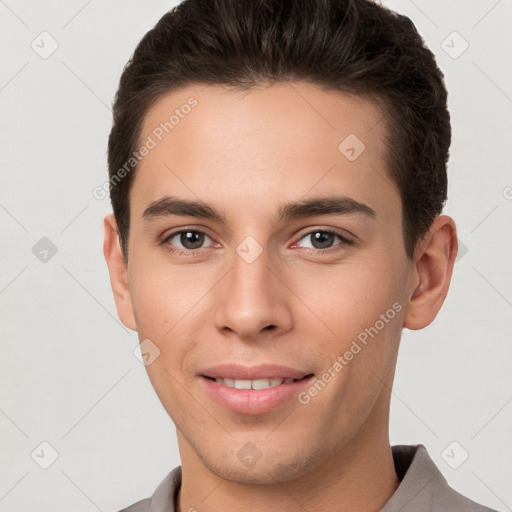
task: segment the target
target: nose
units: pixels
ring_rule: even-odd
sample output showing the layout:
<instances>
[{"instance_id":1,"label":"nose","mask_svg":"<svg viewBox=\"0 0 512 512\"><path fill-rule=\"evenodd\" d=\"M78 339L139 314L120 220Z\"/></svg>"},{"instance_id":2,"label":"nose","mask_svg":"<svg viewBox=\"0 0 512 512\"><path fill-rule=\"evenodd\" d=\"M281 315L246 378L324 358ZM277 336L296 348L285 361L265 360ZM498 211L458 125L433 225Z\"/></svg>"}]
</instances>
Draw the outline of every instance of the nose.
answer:
<instances>
[{"instance_id":1,"label":"nose","mask_svg":"<svg viewBox=\"0 0 512 512\"><path fill-rule=\"evenodd\" d=\"M264 250L257 259L249 263L237 254L234 255L233 262L231 269L216 289L215 308L213 317L215 326L222 334L234 333L241 339L254 341L259 337L271 335L275 336L291 330L293 322L291 304L293 295L279 269L269 261L268 252Z\"/></svg>"}]
</instances>

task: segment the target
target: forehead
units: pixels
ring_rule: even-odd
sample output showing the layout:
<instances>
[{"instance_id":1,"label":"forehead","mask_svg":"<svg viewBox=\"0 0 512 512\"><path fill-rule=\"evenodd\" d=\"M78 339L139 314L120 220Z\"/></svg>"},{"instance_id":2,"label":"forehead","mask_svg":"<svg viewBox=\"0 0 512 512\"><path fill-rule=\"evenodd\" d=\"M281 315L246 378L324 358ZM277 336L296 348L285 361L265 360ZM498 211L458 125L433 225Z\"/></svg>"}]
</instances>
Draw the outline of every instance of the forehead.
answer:
<instances>
[{"instance_id":1,"label":"forehead","mask_svg":"<svg viewBox=\"0 0 512 512\"><path fill-rule=\"evenodd\" d=\"M161 96L148 111L143 120L142 135L155 132L158 139L159 128L164 129L163 137L167 134L162 124L169 123L166 127L176 134L187 131L187 125L193 125L194 134L203 136L212 129L225 135L229 135L237 139L251 133L258 135L259 140L268 132L272 136L270 128L284 128L282 140L305 136L313 140L321 138L327 133L334 135L334 141L345 132L357 134L363 138L371 133L373 138L383 135L385 128L384 113L378 102L363 96L322 89L315 85L304 82L282 82L270 86L260 85L244 90L216 85L191 85ZM196 118L196 122L192 121L184 122L188 118Z\"/></svg>"},{"instance_id":2,"label":"forehead","mask_svg":"<svg viewBox=\"0 0 512 512\"><path fill-rule=\"evenodd\" d=\"M220 205L225 202L247 208L264 197L267 205L288 195L291 200L304 195L310 190L321 193L342 187L340 191L357 199L368 202L386 194L398 197L396 188L388 177L385 160L387 152L385 115L376 103L364 97L325 90L311 84L300 82L286 82L243 90L218 86L192 85L161 96L148 111L142 125L140 145L150 140L152 148L139 163L133 188L135 208L140 212L148 202L157 200L165 194L210 199L214 194Z\"/></svg>"}]
</instances>

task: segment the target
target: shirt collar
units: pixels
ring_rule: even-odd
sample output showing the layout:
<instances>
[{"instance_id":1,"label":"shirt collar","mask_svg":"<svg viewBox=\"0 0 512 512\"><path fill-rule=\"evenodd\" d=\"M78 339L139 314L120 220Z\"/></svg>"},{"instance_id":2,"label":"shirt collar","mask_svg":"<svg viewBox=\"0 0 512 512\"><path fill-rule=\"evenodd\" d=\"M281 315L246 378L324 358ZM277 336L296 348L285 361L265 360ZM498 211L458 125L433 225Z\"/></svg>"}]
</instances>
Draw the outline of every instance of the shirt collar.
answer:
<instances>
[{"instance_id":1,"label":"shirt collar","mask_svg":"<svg viewBox=\"0 0 512 512\"><path fill-rule=\"evenodd\" d=\"M389 512L413 510L417 512L427 512L432 510L432 503L429 497L431 492L439 493L448 488L447 482L430 457L425 447L421 445L397 445L392 447L395 470L400 481L399 486L380 512Z\"/></svg>"}]
</instances>

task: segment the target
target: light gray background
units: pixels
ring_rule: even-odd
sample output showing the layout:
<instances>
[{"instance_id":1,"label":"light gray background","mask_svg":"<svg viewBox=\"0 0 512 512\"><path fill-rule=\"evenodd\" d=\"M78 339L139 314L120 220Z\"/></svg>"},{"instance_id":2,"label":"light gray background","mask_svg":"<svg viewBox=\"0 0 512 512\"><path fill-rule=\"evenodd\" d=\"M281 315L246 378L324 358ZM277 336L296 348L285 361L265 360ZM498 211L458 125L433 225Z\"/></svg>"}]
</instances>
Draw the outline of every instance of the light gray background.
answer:
<instances>
[{"instance_id":1,"label":"light gray background","mask_svg":"<svg viewBox=\"0 0 512 512\"><path fill-rule=\"evenodd\" d=\"M142 365L132 353L138 342L136 335L123 327L117 317L102 251L102 217L111 210L108 199L96 200L91 191L107 178L106 145L111 123L110 107L122 68L141 37L174 4L166 2L78 0L37 2L1 0L0 151L0 219L2 230L0 283L1 333L1 371L0 422L2 449L0 468L0 511L113 511L150 495L167 473L180 463L174 427L154 393ZM502 511L511 510L512 344L512 247L510 233L512 206L511 140L512 130L512 1L395 0L382 2L412 19L434 53L446 77L453 131L449 173L449 202L445 211L456 219L462 247L447 300L435 323L422 331L404 331L391 408L391 444L423 443L451 485L468 497ZM31 250L45 236L55 244L58 252L43 263ZM51 462L52 448L40 444L47 441L59 455L47 470L39 465ZM59 43L55 52L45 59L36 53L51 50L52 38ZM465 449L470 457L456 469L451 468L462 460ZM470 46L460 55L465 40Z\"/></svg>"}]
</instances>

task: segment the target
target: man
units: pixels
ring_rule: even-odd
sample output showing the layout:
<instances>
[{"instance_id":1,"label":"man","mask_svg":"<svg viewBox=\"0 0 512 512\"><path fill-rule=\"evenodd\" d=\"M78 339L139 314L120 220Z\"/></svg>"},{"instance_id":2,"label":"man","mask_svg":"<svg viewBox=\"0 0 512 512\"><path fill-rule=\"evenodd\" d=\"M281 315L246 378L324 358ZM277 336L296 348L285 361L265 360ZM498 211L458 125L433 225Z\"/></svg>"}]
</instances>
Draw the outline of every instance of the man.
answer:
<instances>
[{"instance_id":1,"label":"man","mask_svg":"<svg viewBox=\"0 0 512 512\"><path fill-rule=\"evenodd\" d=\"M109 141L110 191L114 214L106 216L104 249L119 317L126 326L138 332L150 382L177 428L181 465L169 474L152 496L128 507L126 511L339 511L489 511L450 488L422 445L390 447L388 431L390 397L402 328L420 329L433 322L447 294L457 250L456 224L442 212L447 190L446 169L451 133L443 75L410 20L368 0L316 0L287 2L274 0L187 0L166 14L143 38L122 75L114 106L114 122Z\"/></svg>"}]
</instances>

